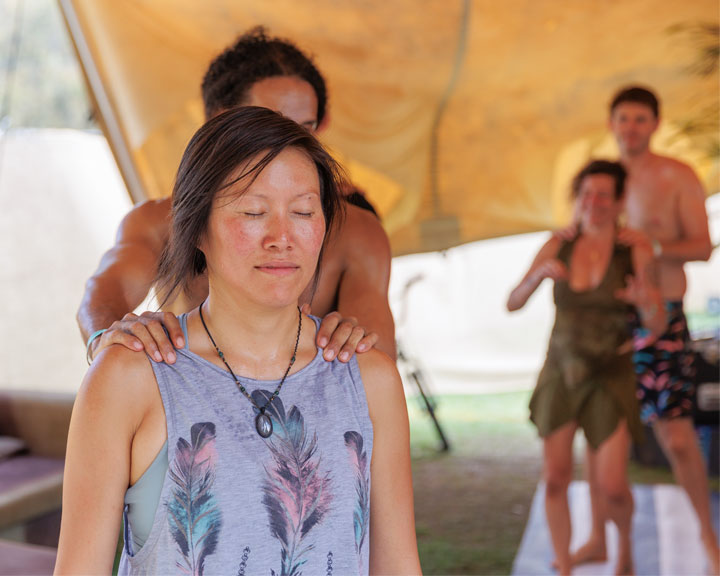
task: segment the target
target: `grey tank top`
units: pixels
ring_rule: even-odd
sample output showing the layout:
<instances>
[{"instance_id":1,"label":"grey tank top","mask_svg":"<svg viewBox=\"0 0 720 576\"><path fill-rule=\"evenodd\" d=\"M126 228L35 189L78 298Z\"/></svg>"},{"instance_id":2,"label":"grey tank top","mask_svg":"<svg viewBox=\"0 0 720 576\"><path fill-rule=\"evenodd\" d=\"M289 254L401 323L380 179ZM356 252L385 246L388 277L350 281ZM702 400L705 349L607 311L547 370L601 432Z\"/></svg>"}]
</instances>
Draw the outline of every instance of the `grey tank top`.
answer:
<instances>
[{"instance_id":1,"label":"grey tank top","mask_svg":"<svg viewBox=\"0 0 720 576\"><path fill-rule=\"evenodd\" d=\"M347 363L326 362L319 351L309 364L288 378L268 410L275 430L267 440L258 435L254 425L256 410L237 388L230 374L190 351L185 344L174 365L151 362L163 403L167 424L167 465L162 463L163 450L126 497L124 543L118 574L169 574L189 572L196 574L368 574L370 470L374 434L356 358ZM143 547L138 547L133 532L135 522L127 520L131 503L156 510ZM261 406L280 382L238 378ZM158 477L157 468L165 470L158 496L152 496L152 476ZM188 343L185 314L179 318Z\"/></svg>"}]
</instances>

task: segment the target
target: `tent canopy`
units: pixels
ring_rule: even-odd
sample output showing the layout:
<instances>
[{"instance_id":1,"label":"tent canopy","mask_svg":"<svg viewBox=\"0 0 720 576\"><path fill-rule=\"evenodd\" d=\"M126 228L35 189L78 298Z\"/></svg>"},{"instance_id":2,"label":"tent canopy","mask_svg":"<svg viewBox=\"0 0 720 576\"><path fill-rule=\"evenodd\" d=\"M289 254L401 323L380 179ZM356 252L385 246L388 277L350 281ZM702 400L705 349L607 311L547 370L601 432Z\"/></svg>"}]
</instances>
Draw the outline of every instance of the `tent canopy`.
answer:
<instances>
[{"instance_id":1,"label":"tent canopy","mask_svg":"<svg viewBox=\"0 0 720 576\"><path fill-rule=\"evenodd\" d=\"M568 217L567 189L571 176L591 156L614 156L616 152L606 130L607 105L613 93L624 84L646 84L656 89L662 100L663 131L656 137L656 148L690 161L705 181L710 194L718 191L718 13L716 0L589 0L585 1L485 0L366 0L359 2L320 0L258 2L253 0L59 0L107 135L133 200L168 196L184 146L203 120L199 86L208 63L240 34L256 25L265 25L270 34L291 39L313 56L329 84L331 125L320 137L347 167L353 180L380 209L395 255L447 248L464 242L562 225Z\"/></svg>"}]
</instances>

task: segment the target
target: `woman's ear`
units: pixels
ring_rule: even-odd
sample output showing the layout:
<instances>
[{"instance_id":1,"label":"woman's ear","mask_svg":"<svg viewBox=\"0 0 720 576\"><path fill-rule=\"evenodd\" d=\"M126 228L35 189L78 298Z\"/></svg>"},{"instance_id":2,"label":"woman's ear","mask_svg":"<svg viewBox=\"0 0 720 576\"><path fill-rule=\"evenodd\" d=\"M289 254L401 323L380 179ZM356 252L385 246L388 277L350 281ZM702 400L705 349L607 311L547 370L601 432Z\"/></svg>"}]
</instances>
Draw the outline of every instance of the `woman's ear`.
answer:
<instances>
[{"instance_id":1,"label":"woman's ear","mask_svg":"<svg viewBox=\"0 0 720 576\"><path fill-rule=\"evenodd\" d=\"M198 240L193 257L193 271L197 274L203 274L207 267L207 263L206 258L204 253L206 246L206 233L203 233Z\"/></svg>"},{"instance_id":2,"label":"woman's ear","mask_svg":"<svg viewBox=\"0 0 720 576\"><path fill-rule=\"evenodd\" d=\"M193 256L193 271L196 275L200 275L204 273L207 267L206 259L204 253L197 247Z\"/></svg>"}]
</instances>

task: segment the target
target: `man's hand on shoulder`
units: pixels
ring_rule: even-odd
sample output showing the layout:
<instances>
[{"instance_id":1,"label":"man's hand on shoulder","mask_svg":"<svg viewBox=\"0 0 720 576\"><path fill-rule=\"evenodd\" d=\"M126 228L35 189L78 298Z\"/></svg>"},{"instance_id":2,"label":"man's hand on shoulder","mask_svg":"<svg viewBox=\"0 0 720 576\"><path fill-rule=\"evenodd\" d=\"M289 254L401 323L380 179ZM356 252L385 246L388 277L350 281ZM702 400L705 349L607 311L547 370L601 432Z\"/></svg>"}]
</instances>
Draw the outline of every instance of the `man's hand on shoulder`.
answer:
<instances>
[{"instance_id":1,"label":"man's hand on shoulder","mask_svg":"<svg viewBox=\"0 0 720 576\"><path fill-rule=\"evenodd\" d=\"M316 336L316 344L324 350L323 354L324 360L331 361L336 357L342 362L348 362L355 353L363 353L373 348L378 339L378 335L372 332L368 333L363 327L359 326L356 318L352 317L343 318L339 312L330 312L322 320ZM303 313L307 314L311 313L310 305L306 304L302 308Z\"/></svg>"},{"instance_id":2,"label":"man's hand on shoulder","mask_svg":"<svg viewBox=\"0 0 720 576\"><path fill-rule=\"evenodd\" d=\"M120 320L113 323L101 336L91 343L89 354L90 359L96 357L101 350L113 344L119 344L133 351L145 351L153 360L170 364L174 363L176 359L173 343L180 349L185 345L183 333L176 315L169 312L145 312L139 316L132 313L127 314Z\"/></svg>"}]
</instances>

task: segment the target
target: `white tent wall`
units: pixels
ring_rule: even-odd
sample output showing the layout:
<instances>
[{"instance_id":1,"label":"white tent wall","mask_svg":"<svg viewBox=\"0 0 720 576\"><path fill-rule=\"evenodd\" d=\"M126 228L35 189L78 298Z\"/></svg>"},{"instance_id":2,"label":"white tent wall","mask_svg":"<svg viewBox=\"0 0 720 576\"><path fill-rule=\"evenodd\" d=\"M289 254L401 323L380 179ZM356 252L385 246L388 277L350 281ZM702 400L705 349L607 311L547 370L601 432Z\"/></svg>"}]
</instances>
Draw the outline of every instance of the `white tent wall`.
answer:
<instances>
[{"instance_id":1,"label":"white tent wall","mask_svg":"<svg viewBox=\"0 0 720 576\"><path fill-rule=\"evenodd\" d=\"M398 340L405 354L427 371L436 387L446 391L469 393L486 390L506 390L532 387L536 373L542 362L553 315L551 285L545 282L524 309L512 315L506 311L505 303L509 292L525 272L525 268L547 237L545 232L472 243L440 253L402 257L394 259L391 286L391 304L395 315ZM403 315L403 286L418 275L423 277L408 290L407 313Z\"/></svg>"},{"instance_id":2,"label":"white tent wall","mask_svg":"<svg viewBox=\"0 0 720 576\"><path fill-rule=\"evenodd\" d=\"M82 341L75 319L85 282L96 267L102 254L112 243L120 219L130 208L130 201L107 143L103 135L69 130L13 130L0 135L0 299L2 311L0 326L0 388L16 389L76 391L87 368Z\"/></svg>"}]
</instances>

